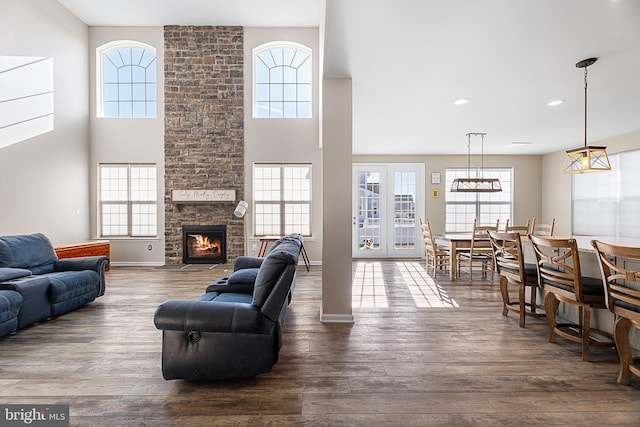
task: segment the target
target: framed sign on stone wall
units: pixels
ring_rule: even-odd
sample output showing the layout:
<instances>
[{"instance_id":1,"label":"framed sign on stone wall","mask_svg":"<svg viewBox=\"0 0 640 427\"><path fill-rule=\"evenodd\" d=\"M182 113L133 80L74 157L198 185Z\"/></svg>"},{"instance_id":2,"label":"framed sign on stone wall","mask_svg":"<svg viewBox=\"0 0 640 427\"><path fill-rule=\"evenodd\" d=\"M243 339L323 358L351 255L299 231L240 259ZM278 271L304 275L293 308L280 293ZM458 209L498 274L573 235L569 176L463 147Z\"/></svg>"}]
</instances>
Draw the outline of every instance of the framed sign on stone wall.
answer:
<instances>
[{"instance_id":1,"label":"framed sign on stone wall","mask_svg":"<svg viewBox=\"0 0 640 427\"><path fill-rule=\"evenodd\" d=\"M204 189L200 190L188 189L180 190L182 189L174 189L171 193L171 201L175 203L201 203L224 202L235 202L236 196L236 191L232 189Z\"/></svg>"}]
</instances>

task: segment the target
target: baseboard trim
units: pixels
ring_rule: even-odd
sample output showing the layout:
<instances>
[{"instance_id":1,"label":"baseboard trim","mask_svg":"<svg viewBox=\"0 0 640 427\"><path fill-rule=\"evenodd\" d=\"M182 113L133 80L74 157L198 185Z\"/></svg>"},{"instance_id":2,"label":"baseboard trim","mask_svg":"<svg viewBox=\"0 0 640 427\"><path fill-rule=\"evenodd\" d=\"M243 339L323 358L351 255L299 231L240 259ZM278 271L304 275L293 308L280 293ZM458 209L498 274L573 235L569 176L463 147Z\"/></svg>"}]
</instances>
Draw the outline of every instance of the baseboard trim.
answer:
<instances>
[{"instance_id":1,"label":"baseboard trim","mask_svg":"<svg viewBox=\"0 0 640 427\"><path fill-rule=\"evenodd\" d=\"M166 264L163 262L111 262L110 265L116 267L122 266L123 267L147 267L151 266L154 267L159 266L163 266Z\"/></svg>"},{"instance_id":2,"label":"baseboard trim","mask_svg":"<svg viewBox=\"0 0 640 427\"><path fill-rule=\"evenodd\" d=\"M355 323L355 320L352 314L320 314L320 323Z\"/></svg>"}]
</instances>

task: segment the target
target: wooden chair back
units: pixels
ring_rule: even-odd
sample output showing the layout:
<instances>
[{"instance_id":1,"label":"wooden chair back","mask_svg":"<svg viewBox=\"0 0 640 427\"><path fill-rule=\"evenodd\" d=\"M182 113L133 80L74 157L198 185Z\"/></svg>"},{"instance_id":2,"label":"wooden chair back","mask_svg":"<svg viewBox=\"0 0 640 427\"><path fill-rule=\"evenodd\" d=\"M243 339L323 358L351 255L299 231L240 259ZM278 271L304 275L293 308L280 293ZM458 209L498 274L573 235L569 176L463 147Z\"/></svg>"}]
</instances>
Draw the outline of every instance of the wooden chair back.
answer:
<instances>
[{"instance_id":1,"label":"wooden chair back","mask_svg":"<svg viewBox=\"0 0 640 427\"><path fill-rule=\"evenodd\" d=\"M467 266L469 274L469 282L472 282L474 264L479 264L481 267L481 272L484 276L489 272L491 276L491 281L493 281L494 266L493 253L488 233L490 231L498 232L499 222L499 218L494 226L481 226L477 225L477 219L474 219L472 235L469 251L460 251L458 255L458 267Z\"/></svg>"},{"instance_id":2,"label":"wooden chair back","mask_svg":"<svg viewBox=\"0 0 640 427\"><path fill-rule=\"evenodd\" d=\"M528 217L526 224L524 225L510 225L509 220L508 218L505 225L505 232L508 233L516 232L524 236L528 235L530 231L531 220Z\"/></svg>"},{"instance_id":3,"label":"wooden chair back","mask_svg":"<svg viewBox=\"0 0 640 427\"><path fill-rule=\"evenodd\" d=\"M430 226L430 223L428 218L423 222L422 218L419 218L425 249L429 253L433 254L434 256L437 251L437 246L433 236L432 230Z\"/></svg>"},{"instance_id":4,"label":"wooden chair back","mask_svg":"<svg viewBox=\"0 0 640 427\"><path fill-rule=\"evenodd\" d=\"M607 308L612 312L640 322L640 272L626 266L628 265L634 266L632 261L636 261L635 268L640 270L640 248L620 246L606 243L596 240L592 240L591 244L595 248L606 292L605 297Z\"/></svg>"},{"instance_id":5,"label":"wooden chair back","mask_svg":"<svg viewBox=\"0 0 640 427\"><path fill-rule=\"evenodd\" d=\"M553 218L550 224L537 223L534 216L531 226L530 233L537 236L554 236L555 222L555 218Z\"/></svg>"},{"instance_id":6,"label":"wooden chair back","mask_svg":"<svg viewBox=\"0 0 640 427\"><path fill-rule=\"evenodd\" d=\"M605 289L605 300L607 308L617 316L614 325L614 335L616 346L620 361L620 369L617 381L621 384L629 384L631 373L640 377L640 365L637 364L638 360L634 360L631 347L630 335L632 326L640 331L640 270L640 248L615 245L592 239L591 244L595 248Z\"/></svg>"},{"instance_id":7,"label":"wooden chair back","mask_svg":"<svg viewBox=\"0 0 640 427\"><path fill-rule=\"evenodd\" d=\"M493 252L496 268L499 275L504 277L509 281L513 283L524 283L526 280L524 266L524 259L521 241L521 235L517 232L507 232L488 231L489 237Z\"/></svg>"},{"instance_id":8,"label":"wooden chair back","mask_svg":"<svg viewBox=\"0 0 640 427\"><path fill-rule=\"evenodd\" d=\"M474 252L479 253L492 253L491 244L489 240L488 232L491 231L497 232L499 227L499 218L496 222L496 226L483 226L477 225L477 219L474 219L471 244L470 245L470 251L473 255Z\"/></svg>"},{"instance_id":9,"label":"wooden chair back","mask_svg":"<svg viewBox=\"0 0 640 427\"><path fill-rule=\"evenodd\" d=\"M439 269L440 270L447 271L446 267L448 263L450 254L446 248L438 247L437 243L434 238L428 217L424 223L421 217L419 218L423 239L425 249L426 267L428 273L431 266L435 275Z\"/></svg>"},{"instance_id":10,"label":"wooden chair back","mask_svg":"<svg viewBox=\"0 0 640 427\"><path fill-rule=\"evenodd\" d=\"M573 300L580 302L584 302L584 295L583 295L580 264L576 240L572 238L562 239L530 234L529 237L536 257L539 281L540 286L544 289L549 290L553 287L553 292Z\"/></svg>"}]
</instances>

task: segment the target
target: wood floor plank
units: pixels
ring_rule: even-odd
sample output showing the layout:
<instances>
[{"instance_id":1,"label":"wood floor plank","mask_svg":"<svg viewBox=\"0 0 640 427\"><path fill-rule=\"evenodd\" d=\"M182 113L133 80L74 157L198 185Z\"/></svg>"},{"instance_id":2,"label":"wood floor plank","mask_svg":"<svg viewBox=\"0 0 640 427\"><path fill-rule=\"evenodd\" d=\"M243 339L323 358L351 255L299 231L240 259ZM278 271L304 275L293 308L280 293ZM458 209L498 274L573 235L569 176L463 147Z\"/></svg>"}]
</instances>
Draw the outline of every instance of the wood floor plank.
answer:
<instances>
[{"instance_id":1,"label":"wood floor plank","mask_svg":"<svg viewBox=\"0 0 640 427\"><path fill-rule=\"evenodd\" d=\"M382 426L601 425L640 426L640 379L633 377L630 386L617 385L618 363L615 349L592 348L592 362L582 362L578 345L560 340L548 343L548 327L544 319L531 319L520 329L516 316L502 317L498 283L485 280L451 282L442 274L434 280L424 272L424 263L406 261L378 261L381 275L375 295L384 294L382 301L358 298L381 306L354 308L355 324L320 324L321 268L299 269L297 286L288 313L279 362L270 373L248 379L204 382L166 381L161 376L161 333L152 325L155 308L166 299L196 299L211 281L231 273L231 266L113 267L107 274L107 294L81 309L28 328L0 341L0 402L22 404L70 404L71 425L86 426L308 426ZM366 276L357 276L361 292L370 292ZM359 263L354 261L354 277Z\"/></svg>"}]
</instances>

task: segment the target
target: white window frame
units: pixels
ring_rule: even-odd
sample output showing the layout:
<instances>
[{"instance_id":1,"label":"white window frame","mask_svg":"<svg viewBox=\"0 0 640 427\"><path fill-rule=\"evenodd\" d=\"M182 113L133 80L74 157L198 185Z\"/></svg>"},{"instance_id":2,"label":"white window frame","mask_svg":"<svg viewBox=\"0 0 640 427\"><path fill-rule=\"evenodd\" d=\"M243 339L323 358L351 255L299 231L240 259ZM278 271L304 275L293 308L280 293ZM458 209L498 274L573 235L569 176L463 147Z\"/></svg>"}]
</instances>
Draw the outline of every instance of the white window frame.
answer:
<instances>
[{"instance_id":1,"label":"white window frame","mask_svg":"<svg viewBox=\"0 0 640 427\"><path fill-rule=\"evenodd\" d=\"M158 103L157 50L152 46L141 42L130 40L119 40L104 44L96 49L96 118L157 118L158 114ZM145 104L154 103L156 107L151 110L145 109L145 116L134 116L132 107L132 115L120 116L107 115L105 104L105 75L104 66L105 56L111 51L123 49L124 48L132 48L143 49L152 52L154 56L150 63L156 63L156 71L153 82L143 82L155 85L155 92L152 99L148 98L150 94L145 91ZM131 83L140 83L131 81Z\"/></svg>"},{"instance_id":2,"label":"white window frame","mask_svg":"<svg viewBox=\"0 0 640 427\"><path fill-rule=\"evenodd\" d=\"M640 150L631 150L609 155L609 159L612 167L611 171L602 171L590 173L572 175L572 234L577 235L624 237L633 238L640 238L640 222L636 219L640 210L640 170L637 166L640 159Z\"/></svg>"},{"instance_id":3,"label":"white window frame","mask_svg":"<svg viewBox=\"0 0 640 427\"><path fill-rule=\"evenodd\" d=\"M312 163L253 163L253 200L252 204L254 236L281 236L293 233L298 233L306 237L312 237ZM301 178L285 179L288 169L308 168L308 174ZM261 168L276 170L280 173L277 177L261 179L262 174L256 171ZM271 218L271 223L266 223L266 218Z\"/></svg>"},{"instance_id":4,"label":"white window frame","mask_svg":"<svg viewBox=\"0 0 640 427\"><path fill-rule=\"evenodd\" d=\"M513 181L514 177L513 168L484 168L481 172L479 168L446 168L445 173L445 183L446 187L445 200L445 233L472 232L474 218L478 219L480 225L495 225L496 220L500 219L500 224L504 224L507 219L512 220L513 212ZM483 193L465 192L450 192L451 184L455 178L477 177L481 175L486 178L497 178L501 180L502 192L487 192Z\"/></svg>"},{"instance_id":5,"label":"white window frame","mask_svg":"<svg viewBox=\"0 0 640 427\"><path fill-rule=\"evenodd\" d=\"M98 218L99 236L105 238L121 237L126 238L140 237L151 238L156 238L158 234L158 216L157 165L138 163L134 164L118 163L103 163L98 165L98 201L99 207ZM122 172L124 176L115 177L107 176L106 169ZM136 168L140 171L144 169L149 171L147 176L133 177ZM120 232L107 232L105 227L120 227ZM111 222L106 219L111 215L118 216L117 222ZM112 207L114 211L121 210L120 214L111 212ZM146 228L148 232L141 232Z\"/></svg>"},{"instance_id":6,"label":"white window frame","mask_svg":"<svg viewBox=\"0 0 640 427\"><path fill-rule=\"evenodd\" d=\"M263 44L253 49L253 80L252 84L253 92L253 118L263 119L284 119L288 118L297 119L313 118L313 73L312 50L308 47L298 43L287 41L278 41ZM269 81L269 88L271 84L282 86L283 93L280 99L274 99L272 92L269 89L268 101L259 100L259 93L261 93L258 85L265 82L258 82L257 67L259 62L263 62L259 57L262 53L271 51L277 49L288 49L296 51L293 57L299 53L308 56L298 64L294 59L288 65L279 63L274 61L274 65L270 70L278 68L285 68L289 69L294 68L296 72L288 73L282 72L282 78L274 82ZM271 106L272 102L282 103L284 108L284 104L295 104L295 115L288 115L283 107L282 114L272 114L275 108ZM288 85L296 88L295 101L285 100L286 96L284 87ZM304 63L309 69L308 80L299 81L299 67ZM270 114L266 115L261 114L259 104L261 102L269 102L268 110ZM299 106L303 103L308 103L308 115L301 114ZM308 84L307 94L309 99L301 99L301 88ZM294 73L296 76L295 80L287 80ZM272 64L264 64L269 67Z\"/></svg>"}]
</instances>

